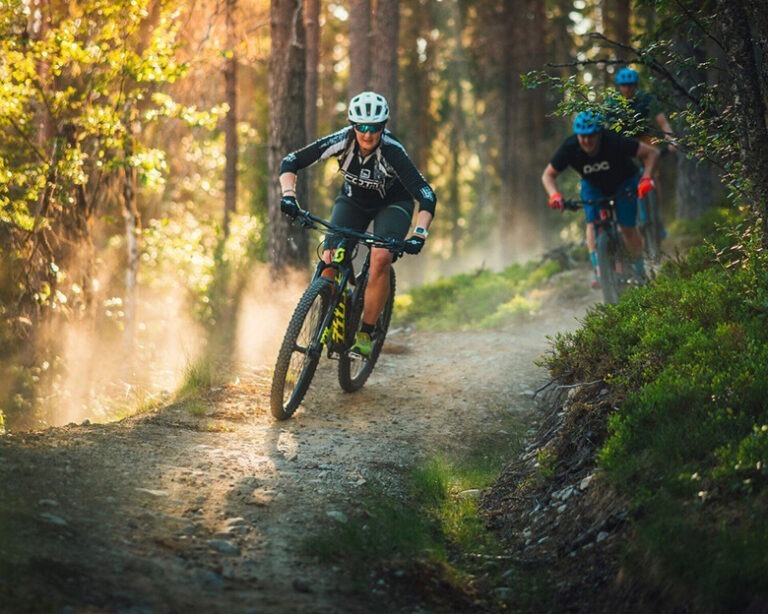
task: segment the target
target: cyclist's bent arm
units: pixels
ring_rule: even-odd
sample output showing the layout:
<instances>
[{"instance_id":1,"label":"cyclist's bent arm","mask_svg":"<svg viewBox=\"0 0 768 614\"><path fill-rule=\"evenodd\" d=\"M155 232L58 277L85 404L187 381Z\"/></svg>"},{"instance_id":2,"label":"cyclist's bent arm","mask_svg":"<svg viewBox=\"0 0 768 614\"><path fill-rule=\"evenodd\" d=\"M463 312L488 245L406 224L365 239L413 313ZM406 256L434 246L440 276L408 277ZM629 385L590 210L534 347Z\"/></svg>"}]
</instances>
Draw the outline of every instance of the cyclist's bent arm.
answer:
<instances>
[{"instance_id":1,"label":"cyclist's bent arm","mask_svg":"<svg viewBox=\"0 0 768 614\"><path fill-rule=\"evenodd\" d=\"M560 173L549 162L542 175L541 179L545 190L550 197L558 191L557 185L555 179Z\"/></svg>"},{"instance_id":2,"label":"cyclist's bent arm","mask_svg":"<svg viewBox=\"0 0 768 614\"><path fill-rule=\"evenodd\" d=\"M279 177L279 182L281 187L281 191L282 195L286 195L286 192L289 195L296 196L296 187L297 177L296 173L290 172L282 172Z\"/></svg>"},{"instance_id":3,"label":"cyclist's bent arm","mask_svg":"<svg viewBox=\"0 0 768 614\"><path fill-rule=\"evenodd\" d=\"M641 141L638 141L639 145L636 156L641 160L643 167L643 177L652 177L654 171L658 160L660 156L660 153L658 149Z\"/></svg>"},{"instance_id":4,"label":"cyclist's bent arm","mask_svg":"<svg viewBox=\"0 0 768 614\"><path fill-rule=\"evenodd\" d=\"M671 126L668 119L663 112L657 114L654 119L659 128L663 132L665 141L668 143L670 151L678 151L674 143L674 137Z\"/></svg>"},{"instance_id":5,"label":"cyclist's bent arm","mask_svg":"<svg viewBox=\"0 0 768 614\"><path fill-rule=\"evenodd\" d=\"M426 210L420 210L417 215L415 229L424 229L424 232L428 230L430 225L433 218L432 213Z\"/></svg>"}]
</instances>

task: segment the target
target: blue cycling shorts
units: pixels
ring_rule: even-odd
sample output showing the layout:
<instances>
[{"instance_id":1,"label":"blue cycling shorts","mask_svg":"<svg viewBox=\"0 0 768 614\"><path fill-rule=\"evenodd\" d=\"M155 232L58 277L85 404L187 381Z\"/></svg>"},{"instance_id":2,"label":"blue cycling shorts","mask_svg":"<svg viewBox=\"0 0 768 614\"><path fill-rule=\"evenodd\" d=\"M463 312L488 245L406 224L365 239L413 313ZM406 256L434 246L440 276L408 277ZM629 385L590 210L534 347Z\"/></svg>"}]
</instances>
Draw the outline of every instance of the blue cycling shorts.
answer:
<instances>
[{"instance_id":1,"label":"blue cycling shorts","mask_svg":"<svg viewBox=\"0 0 768 614\"><path fill-rule=\"evenodd\" d=\"M637 197L638 175L633 175L620 185L616 193L616 214L619 225L626 227L635 227L637 216ZM611 195L604 194L586 180L581 179L581 199L585 201L601 199ZM600 219L600 205L585 205L584 210L587 224Z\"/></svg>"}]
</instances>

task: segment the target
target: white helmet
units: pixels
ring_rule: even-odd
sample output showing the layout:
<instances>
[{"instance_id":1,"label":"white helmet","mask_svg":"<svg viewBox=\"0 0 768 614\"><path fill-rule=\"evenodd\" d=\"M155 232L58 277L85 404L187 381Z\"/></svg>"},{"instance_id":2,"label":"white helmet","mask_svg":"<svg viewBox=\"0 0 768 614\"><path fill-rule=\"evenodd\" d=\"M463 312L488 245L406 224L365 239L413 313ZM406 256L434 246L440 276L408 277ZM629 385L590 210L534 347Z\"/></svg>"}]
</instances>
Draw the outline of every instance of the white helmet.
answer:
<instances>
[{"instance_id":1,"label":"white helmet","mask_svg":"<svg viewBox=\"0 0 768 614\"><path fill-rule=\"evenodd\" d=\"M389 108L386 99L378 93L367 91L359 94L352 98L349 104L348 111L348 118L351 123L383 123L389 119Z\"/></svg>"}]
</instances>

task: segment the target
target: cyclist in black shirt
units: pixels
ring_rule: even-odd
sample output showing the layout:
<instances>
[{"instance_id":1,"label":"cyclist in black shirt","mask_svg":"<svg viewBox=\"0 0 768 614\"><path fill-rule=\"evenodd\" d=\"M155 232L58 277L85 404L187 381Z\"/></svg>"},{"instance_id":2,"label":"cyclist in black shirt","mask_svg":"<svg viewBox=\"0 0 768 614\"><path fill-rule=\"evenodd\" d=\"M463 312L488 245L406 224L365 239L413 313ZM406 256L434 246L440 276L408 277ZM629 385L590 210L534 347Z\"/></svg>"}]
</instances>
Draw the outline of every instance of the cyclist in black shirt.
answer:
<instances>
[{"instance_id":1,"label":"cyclist in black shirt","mask_svg":"<svg viewBox=\"0 0 768 614\"><path fill-rule=\"evenodd\" d=\"M677 153L677 149L669 120L663 111L657 99L651 92L639 88L640 75L637 71L628 67L622 67L615 75L616 92L607 98L607 120L614 130L622 134L660 148L661 152ZM658 210L662 210L662 191L659 168L657 167L653 176ZM662 225L661 230L664 237L666 233Z\"/></svg>"},{"instance_id":2,"label":"cyclist in black shirt","mask_svg":"<svg viewBox=\"0 0 768 614\"><path fill-rule=\"evenodd\" d=\"M415 228L406 243L406 252L416 254L422 250L435 211L436 199L434 191L414 165L402 144L385 127L390 114L386 98L374 92L362 92L351 99L348 108L348 118L350 125L287 155L282 161L279 180L282 192L281 210L294 218L299 211L295 189L297 172L319 161L335 157L344 181L334 203L330 220L334 224L364 230L373 221L375 234L403 239L408 235L413 217L415 199L419 205ZM363 323L352 350L368 357L371 349L371 334L389 293L390 268L394 255L384 248L372 248L371 265L364 301ZM323 259L329 263L338 240L331 234L325 238Z\"/></svg>"},{"instance_id":3,"label":"cyclist in black shirt","mask_svg":"<svg viewBox=\"0 0 768 614\"><path fill-rule=\"evenodd\" d=\"M616 213L621 232L628 250L635 258L635 275L644 278L643 245L642 237L636 227L637 205L637 196L643 197L653 188L651 177L660 154L656 148L631 138L625 137L604 129L602 117L588 111L577 114L573 124L574 135L566 138L554 155L542 174L542 183L549 197L549 207L560 210L564 209L564 200L557 187L556 177L569 166L581 175L581 199L589 201L616 196ZM587 226L591 226L599 217L599 206L584 205ZM587 243L593 266L597 267L596 249L594 233L587 233ZM637 156L643 163L642 177L638 178L638 170L633 160Z\"/></svg>"},{"instance_id":4,"label":"cyclist in black shirt","mask_svg":"<svg viewBox=\"0 0 768 614\"><path fill-rule=\"evenodd\" d=\"M606 99L609 123L615 124L618 132L649 144L658 146L662 143L659 136L663 137L669 151L677 152L671 126L668 119L661 109L656 97L647 90L639 89L639 73L635 70L628 67L623 67L616 73L615 80L617 91ZM654 122L658 128L652 127Z\"/></svg>"}]
</instances>

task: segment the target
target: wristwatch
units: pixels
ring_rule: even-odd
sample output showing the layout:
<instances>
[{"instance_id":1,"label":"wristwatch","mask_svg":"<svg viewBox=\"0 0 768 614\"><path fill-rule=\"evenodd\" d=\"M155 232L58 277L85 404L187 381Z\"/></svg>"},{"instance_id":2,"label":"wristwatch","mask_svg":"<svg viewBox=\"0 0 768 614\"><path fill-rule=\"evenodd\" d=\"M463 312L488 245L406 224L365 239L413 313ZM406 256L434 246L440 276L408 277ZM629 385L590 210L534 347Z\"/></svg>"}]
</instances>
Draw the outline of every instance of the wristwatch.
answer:
<instances>
[{"instance_id":1,"label":"wristwatch","mask_svg":"<svg viewBox=\"0 0 768 614\"><path fill-rule=\"evenodd\" d=\"M418 226L414 229L413 233L414 235L418 235L423 237L426 238L428 237L428 232L425 227Z\"/></svg>"}]
</instances>

